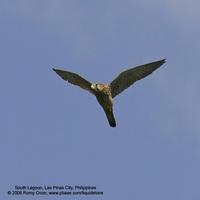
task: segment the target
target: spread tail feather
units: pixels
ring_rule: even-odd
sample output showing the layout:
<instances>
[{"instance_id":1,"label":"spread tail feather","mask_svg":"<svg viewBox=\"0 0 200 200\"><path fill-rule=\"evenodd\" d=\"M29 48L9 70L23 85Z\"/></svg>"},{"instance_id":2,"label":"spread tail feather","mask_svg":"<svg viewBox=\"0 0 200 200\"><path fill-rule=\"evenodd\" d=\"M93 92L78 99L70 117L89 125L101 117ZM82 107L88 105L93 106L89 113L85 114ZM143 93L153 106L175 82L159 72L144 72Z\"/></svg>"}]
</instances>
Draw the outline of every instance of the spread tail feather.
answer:
<instances>
[{"instance_id":1,"label":"spread tail feather","mask_svg":"<svg viewBox=\"0 0 200 200\"><path fill-rule=\"evenodd\" d=\"M109 123L111 127L116 127L116 122L114 116L113 111L108 111L110 112L105 112Z\"/></svg>"}]
</instances>

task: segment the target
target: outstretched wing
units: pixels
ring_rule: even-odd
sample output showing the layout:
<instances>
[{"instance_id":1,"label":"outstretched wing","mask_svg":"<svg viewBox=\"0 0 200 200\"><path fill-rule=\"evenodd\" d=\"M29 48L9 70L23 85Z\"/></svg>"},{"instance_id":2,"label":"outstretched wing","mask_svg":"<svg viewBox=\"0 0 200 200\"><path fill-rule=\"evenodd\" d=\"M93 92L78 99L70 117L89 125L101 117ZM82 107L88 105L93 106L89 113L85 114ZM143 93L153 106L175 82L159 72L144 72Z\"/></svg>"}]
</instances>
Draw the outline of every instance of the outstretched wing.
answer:
<instances>
[{"instance_id":1,"label":"outstretched wing","mask_svg":"<svg viewBox=\"0 0 200 200\"><path fill-rule=\"evenodd\" d=\"M91 83L79 75L75 73L67 71L65 71L53 68L54 71L63 79L67 81L72 84L76 85L92 93L93 94L94 94L93 90L91 88Z\"/></svg>"},{"instance_id":2,"label":"outstretched wing","mask_svg":"<svg viewBox=\"0 0 200 200\"><path fill-rule=\"evenodd\" d=\"M115 96L119 94L130 86L135 82L147 76L152 73L152 72L158 68L164 63L165 63L165 59L163 59L158 61L146 64L129 69L119 74L110 84L112 97L114 98Z\"/></svg>"}]
</instances>

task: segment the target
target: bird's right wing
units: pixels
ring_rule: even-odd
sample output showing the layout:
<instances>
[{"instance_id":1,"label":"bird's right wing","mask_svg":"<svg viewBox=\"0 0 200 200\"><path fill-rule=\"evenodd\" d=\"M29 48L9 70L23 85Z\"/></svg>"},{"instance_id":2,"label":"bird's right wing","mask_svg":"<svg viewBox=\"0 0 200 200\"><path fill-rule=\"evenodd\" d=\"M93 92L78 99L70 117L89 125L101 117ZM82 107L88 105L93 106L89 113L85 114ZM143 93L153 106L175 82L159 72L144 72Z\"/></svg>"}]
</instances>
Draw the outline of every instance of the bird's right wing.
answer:
<instances>
[{"instance_id":1,"label":"bird's right wing","mask_svg":"<svg viewBox=\"0 0 200 200\"><path fill-rule=\"evenodd\" d=\"M110 84L112 97L114 98L115 96L119 94L130 86L135 82L147 76L152 73L152 72L158 68L164 63L165 63L165 59L163 59L158 61L157 61L139 66L126 70L119 74Z\"/></svg>"},{"instance_id":2,"label":"bird's right wing","mask_svg":"<svg viewBox=\"0 0 200 200\"><path fill-rule=\"evenodd\" d=\"M93 94L94 94L94 92L91 88L91 83L79 75L75 73L67 71L65 71L53 68L54 71L63 79L67 81L72 84L76 85L88 91Z\"/></svg>"}]
</instances>

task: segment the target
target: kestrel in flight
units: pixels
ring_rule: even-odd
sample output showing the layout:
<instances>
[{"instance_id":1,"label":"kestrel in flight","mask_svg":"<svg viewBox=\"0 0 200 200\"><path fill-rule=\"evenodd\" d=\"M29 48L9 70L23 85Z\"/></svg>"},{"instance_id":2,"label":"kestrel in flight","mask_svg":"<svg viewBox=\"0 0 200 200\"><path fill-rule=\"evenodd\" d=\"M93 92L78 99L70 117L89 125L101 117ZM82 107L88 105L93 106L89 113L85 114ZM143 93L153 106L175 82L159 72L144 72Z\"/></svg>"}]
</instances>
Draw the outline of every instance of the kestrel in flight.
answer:
<instances>
[{"instance_id":1,"label":"kestrel in flight","mask_svg":"<svg viewBox=\"0 0 200 200\"><path fill-rule=\"evenodd\" d=\"M75 73L58 69L53 69L61 78L67 81L72 84L76 85L88 91L92 94L96 96L97 100L102 107L107 117L109 123L111 127L116 127L116 123L113 112L113 101L112 103L113 98L119 94L130 86L137 81L147 76L153 72L155 70L165 63L165 59L164 59L157 61L146 64L131 68L120 73L112 82L107 84L97 83L90 83L90 82L79 75Z\"/></svg>"}]
</instances>

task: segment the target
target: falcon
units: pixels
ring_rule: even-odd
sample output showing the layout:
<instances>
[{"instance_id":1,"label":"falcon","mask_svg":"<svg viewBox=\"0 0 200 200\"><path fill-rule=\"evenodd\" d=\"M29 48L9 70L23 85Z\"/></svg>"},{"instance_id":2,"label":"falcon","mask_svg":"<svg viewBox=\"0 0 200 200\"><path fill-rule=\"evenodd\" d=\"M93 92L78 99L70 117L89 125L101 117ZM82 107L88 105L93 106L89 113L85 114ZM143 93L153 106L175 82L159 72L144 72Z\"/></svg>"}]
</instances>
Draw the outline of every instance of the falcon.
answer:
<instances>
[{"instance_id":1,"label":"falcon","mask_svg":"<svg viewBox=\"0 0 200 200\"><path fill-rule=\"evenodd\" d=\"M81 76L75 73L58 69L53 68L53 69L61 78L70 83L80 87L83 89L88 91L95 96L97 100L103 109L107 117L109 123L111 127L116 127L116 123L115 118L113 112L113 98L120 94L122 92L137 81L144 78L160 67L161 65L165 63L165 59L145 64L131 68L122 72L111 82L107 84L99 83L92 83L87 80Z\"/></svg>"}]
</instances>

